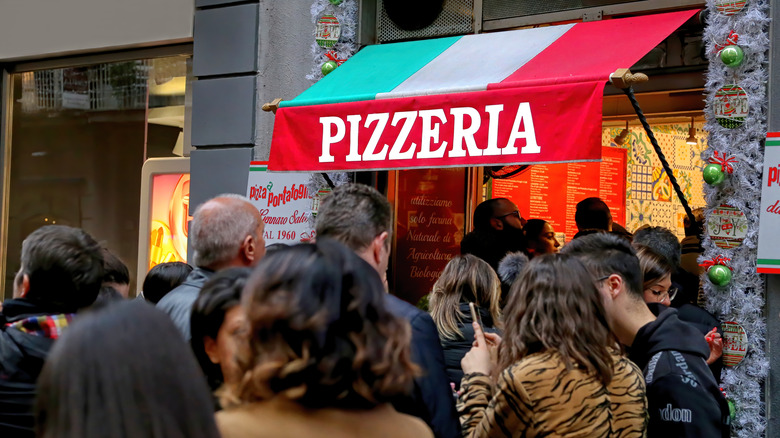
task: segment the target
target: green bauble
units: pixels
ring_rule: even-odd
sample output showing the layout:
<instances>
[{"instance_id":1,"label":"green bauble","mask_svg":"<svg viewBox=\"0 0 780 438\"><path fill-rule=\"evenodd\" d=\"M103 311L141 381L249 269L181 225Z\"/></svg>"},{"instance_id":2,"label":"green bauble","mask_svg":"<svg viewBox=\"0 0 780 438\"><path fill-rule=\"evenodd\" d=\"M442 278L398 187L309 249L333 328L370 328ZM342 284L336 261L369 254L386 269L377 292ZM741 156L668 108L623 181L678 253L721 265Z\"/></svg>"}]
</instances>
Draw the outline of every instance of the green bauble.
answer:
<instances>
[{"instance_id":1,"label":"green bauble","mask_svg":"<svg viewBox=\"0 0 780 438\"><path fill-rule=\"evenodd\" d=\"M331 60L326 62L322 65L321 69L323 76L327 75L337 68L338 64L334 61Z\"/></svg>"},{"instance_id":2,"label":"green bauble","mask_svg":"<svg viewBox=\"0 0 780 438\"><path fill-rule=\"evenodd\" d=\"M332 5L337 5L341 4L343 0L329 0Z\"/></svg>"},{"instance_id":3,"label":"green bauble","mask_svg":"<svg viewBox=\"0 0 780 438\"><path fill-rule=\"evenodd\" d=\"M727 267L723 265L714 265L707 270L708 277L712 283L718 286L725 286L729 284L732 278L732 274L731 270Z\"/></svg>"},{"instance_id":4,"label":"green bauble","mask_svg":"<svg viewBox=\"0 0 780 438\"><path fill-rule=\"evenodd\" d=\"M744 59L744 53L740 46L734 45L729 45L722 49L720 53L720 57L722 61L726 66L730 67L735 68L741 65Z\"/></svg>"},{"instance_id":5,"label":"green bauble","mask_svg":"<svg viewBox=\"0 0 780 438\"><path fill-rule=\"evenodd\" d=\"M730 418L732 423L735 421L736 417L736 410L734 402L731 400L727 400L729 411Z\"/></svg>"},{"instance_id":6,"label":"green bauble","mask_svg":"<svg viewBox=\"0 0 780 438\"><path fill-rule=\"evenodd\" d=\"M703 169L703 178L706 183L710 185L716 186L722 184L725 179L725 174L722 169L722 166L717 164L707 164Z\"/></svg>"}]
</instances>

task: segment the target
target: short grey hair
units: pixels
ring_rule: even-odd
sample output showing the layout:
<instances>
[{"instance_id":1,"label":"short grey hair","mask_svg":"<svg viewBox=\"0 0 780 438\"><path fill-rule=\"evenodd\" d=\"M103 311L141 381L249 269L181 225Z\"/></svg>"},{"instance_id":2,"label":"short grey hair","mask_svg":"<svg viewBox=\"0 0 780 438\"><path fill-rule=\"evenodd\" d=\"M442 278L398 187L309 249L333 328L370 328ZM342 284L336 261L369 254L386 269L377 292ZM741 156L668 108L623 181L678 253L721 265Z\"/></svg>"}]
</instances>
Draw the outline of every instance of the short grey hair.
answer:
<instances>
[{"instance_id":1,"label":"short grey hair","mask_svg":"<svg viewBox=\"0 0 780 438\"><path fill-rule=\"evenodd\" d=\"M234 194L222 194L205 202L195 210L189 230L189 241L194 251L194 262L196 266L208 268L232 260L237 254L246 236L251 236L257 240L256 231L260 225L259 214L253 214L250 208L235 208L239 203L233 203L211 207L204 213L204 206L219 198L225 198L245 202L255 208L245 196Z\"/></svg>"}]
</instances>

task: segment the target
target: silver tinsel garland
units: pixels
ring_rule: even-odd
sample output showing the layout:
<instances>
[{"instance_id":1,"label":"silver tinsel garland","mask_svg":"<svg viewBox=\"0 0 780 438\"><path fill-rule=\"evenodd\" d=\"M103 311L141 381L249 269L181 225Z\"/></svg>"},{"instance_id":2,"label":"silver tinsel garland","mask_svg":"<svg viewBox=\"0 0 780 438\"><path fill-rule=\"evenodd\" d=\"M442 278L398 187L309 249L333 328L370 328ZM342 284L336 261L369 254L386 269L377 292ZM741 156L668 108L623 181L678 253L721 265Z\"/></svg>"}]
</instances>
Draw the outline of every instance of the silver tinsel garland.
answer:
<instances>
[{"instance_id":1,"label":"silver tinsel garland","mask_svg":"<svg viewBox=\"0 0 780 438\"><path fill-rule=\"evenodd\" d=\"M321 69L322 65L330 59L326 55L327 51L332 51L336 53L338 59L343 60L347 59L357 52L358 47L356 41L358 25L358 5L357 0L343 0L339 5L334 5L328 0L315 0L311 7L311 14L312 24L316 25L317 20L324 14L332 14L337 18L341 26L341 35L338 42L330 49L326 49L318 45L313 37L316 31L314 26L312 30L312 44L311 49L313 60L313 64L311 72L306 78L315 82L323 77Z\"/></svg>"},{"instance_id":2,"label":"silver tinsel garland","mask_svg":"<svg viewBox=\"0 0 780 438\"><path fill-rule=\"evenodd\" d=\"M722 255L731 259L730 265L733 269L733 279L727 286L719 287L711 283L705 274L702 279L707 309L713 313L722 321L733 321L741 324L747 333L749 345L746 357L736 366L724 369L722 387L736 406L736 418L732 425L732 436L751 438L763 436L765 432L766 414L762 397L762 384L768 373L769 364L765 354L766 321L762 311L764 304L764 284L762 276L756 273L757 250L763 158L763 140L766 136L768 60L769 41L768 36L768 0L749 0L743 10L731 17L718 13L714 0L707 0L709 14L704 33L709 62L706 86L705 129L709 133L708 148L703 157L706 161L716 150L739 160L732 173L720 187L704 187L708 206L707 217L718 205L727 204L737 207L744 213L749 225L748 233L741 246L729 250L718 248L706 233L702 242L705 250L700 262ZM716 122L714 111L716 90L728 84L737 84L746 91L749 101L749 113L742 126L732 129L725 128ZM744 50L744 60L741 66L734 68L727 67L719 58L716 45L723 45L732 29L739 35L738 45Z\"/></svg>"}]
</instances>

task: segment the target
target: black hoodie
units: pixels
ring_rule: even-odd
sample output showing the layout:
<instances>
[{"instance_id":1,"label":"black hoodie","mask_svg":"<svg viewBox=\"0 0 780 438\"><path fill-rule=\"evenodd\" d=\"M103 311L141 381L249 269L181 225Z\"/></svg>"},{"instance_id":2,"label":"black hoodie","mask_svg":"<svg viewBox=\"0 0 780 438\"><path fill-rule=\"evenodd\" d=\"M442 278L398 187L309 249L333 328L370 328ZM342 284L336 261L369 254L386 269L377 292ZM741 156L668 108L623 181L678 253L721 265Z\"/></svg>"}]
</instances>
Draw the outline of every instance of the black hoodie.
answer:
<instances>
[{"instance_id":1,"label":"black hoodie","mask_svg":"<svg viewBox=\"0 0 780 438\"><path fill-rule=\"evenodd\" d=\"M676 310L660 305L648 305L658 318L640 328L630 349L629 358L643 370L647 387L648 410L650 417L647 436L668 438L683 437L721 437L726 438L730 436L730 421L728 405L706 363L709 351L706 341L698 329L679 320Z\"/></svg>"}]
</instances>

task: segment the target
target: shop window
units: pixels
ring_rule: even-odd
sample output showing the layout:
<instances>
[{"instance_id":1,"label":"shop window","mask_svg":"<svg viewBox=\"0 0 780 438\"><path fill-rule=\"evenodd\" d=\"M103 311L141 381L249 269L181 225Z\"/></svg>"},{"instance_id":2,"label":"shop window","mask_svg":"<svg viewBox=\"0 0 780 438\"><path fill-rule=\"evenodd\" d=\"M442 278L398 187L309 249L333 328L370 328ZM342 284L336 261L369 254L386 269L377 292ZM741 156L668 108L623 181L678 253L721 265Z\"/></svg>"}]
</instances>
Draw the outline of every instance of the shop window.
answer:
<instances>
[{"instance_id":1,"label":"shop window","mask_svg":"<svg viewBox=\"0 0 780 438\"><path fill-rule=\"evenodd\" d=\"M147 158L180 156L184 153L185 85L190 74L191 57L187 56L171 57L110 63L18 73L12 76L13 96L11 138L10 145L11 159L4 169L10 173L8 209L3 212L7 227L7 247L0 250L6 253L3 269L5 298L11 296L14 273L19 269L21 244L24 238L35 229L48 224L66 225L83 228L124 261L130 269L131 290L137 290L135 283L139 233L139 199L142 165Z\"/></svg>"}]
</instances>

